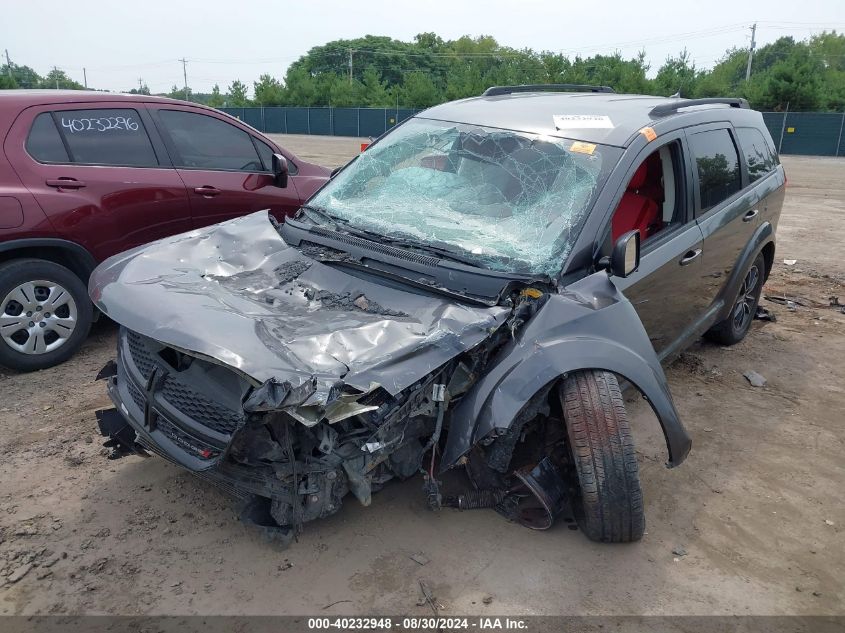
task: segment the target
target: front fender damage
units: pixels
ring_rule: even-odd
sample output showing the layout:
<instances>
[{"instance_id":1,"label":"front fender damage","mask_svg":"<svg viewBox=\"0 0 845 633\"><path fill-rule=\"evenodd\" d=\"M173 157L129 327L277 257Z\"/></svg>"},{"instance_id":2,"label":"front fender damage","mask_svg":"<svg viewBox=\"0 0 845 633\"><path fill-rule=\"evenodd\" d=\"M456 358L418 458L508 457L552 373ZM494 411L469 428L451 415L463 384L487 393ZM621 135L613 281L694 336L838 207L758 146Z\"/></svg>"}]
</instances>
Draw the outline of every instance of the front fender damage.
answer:
<instances>
[{"instance_id":1,"label":"front fender damage","mask_svg":"<svg viewBox=\"0 0 845 633\"><path fill-rule=\"evenodd\" d=\"M118 456L149 451L171 460L246 502L245 519L268 528L280 528L286 539L300 531L304 523L337 513L347 494L368 505L372 494L389 481L423 474L432 506L491 507L535 529L544 529L565 512L567 488L555 463L542 458L511 464L511 450L531 420L548 415L547 396L561 375L582 369L604 369L625 378L645 394L663 426L672 466L682 462L691 443L678 417L660 365L634 309L602 271L558 291L552 284L507 287L497 305L478 306L405 286L359 270L323 261L309 249L288 246L264 214L255 215L165 240L107 261L93 275L89 292L100 309L120 324L117 360L102 372L115 407L100 426ZM441 470L465 462L469 471L475 455L489 445L496 458L489 487L442 499L436 478L438 455ZM524 514L514 500L535 499L540 513Z\"/></svg>"},{"instance_id":2,"label":"front fender damage","mask_svg":"<svg viewBox=\"0 0 845 633\"><path fill-rule=\"evenodd\" d=\"M585 369L608 370L628 381L644 394L661 424L669 452L668 467L675 467L684 461L691 448L691 439L683 426L673 402L663 370L645 331L632 305L614 285L606 273L598 272L571 285L561 294L551 296L534 317L499 353L492 366L454 410L441 466L444 470L453 467L478 443L507 433L521 412L543 388L570 372Z\"/></svg>"}]
</instances>

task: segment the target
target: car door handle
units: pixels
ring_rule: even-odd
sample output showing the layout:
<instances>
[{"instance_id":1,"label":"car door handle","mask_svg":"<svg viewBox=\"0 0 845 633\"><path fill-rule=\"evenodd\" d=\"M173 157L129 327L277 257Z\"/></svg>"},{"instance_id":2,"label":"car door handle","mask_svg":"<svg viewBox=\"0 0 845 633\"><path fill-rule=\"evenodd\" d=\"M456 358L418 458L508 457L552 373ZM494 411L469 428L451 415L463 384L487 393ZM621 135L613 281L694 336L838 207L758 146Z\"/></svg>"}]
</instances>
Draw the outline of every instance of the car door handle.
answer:
<instances>
[{"instance_id":1,"label":"car door handle","mask_svg":"<svg viewBox=\"0 0 845 633\"><path fill-rule=\"evenodd\" d=\"M86 187L86 183L73 178L65 177L54 179L47 179L45 182L46 185L52 187L70 189L77 189Z\"/></svg>"},{"instance_id":2,"label":"car door handle","mask_svg":"<svg viewBox=\"0 0 845 633\"><path fill-rule=\"evenodd\" d=\"M748 222L755 218L758 215L759 211L757 208L746 213L743 218L743 222Z\"/></svg>"},{"instance_id":3,"label":"car door handle","mask_svg":"<svg viewBox=\"0 0 845 633\"><path fill-rule=\"evenodd\" d=\"M682 266L688 265L702 254L702 249L698 248L700 249L691 250L687 252L681 260L679 260L679 264Z\"/></svg>"},{"instance_id":4,"label":"car door handle","mask_svg":"<svg viewBox=\"0 0 845 633\"><path fill-rule=\"evenodd\" d=\"M219 195L222 191L212 186L203 186L194 188L194 193L209 197Z\"/></svg>"}]
</instances>

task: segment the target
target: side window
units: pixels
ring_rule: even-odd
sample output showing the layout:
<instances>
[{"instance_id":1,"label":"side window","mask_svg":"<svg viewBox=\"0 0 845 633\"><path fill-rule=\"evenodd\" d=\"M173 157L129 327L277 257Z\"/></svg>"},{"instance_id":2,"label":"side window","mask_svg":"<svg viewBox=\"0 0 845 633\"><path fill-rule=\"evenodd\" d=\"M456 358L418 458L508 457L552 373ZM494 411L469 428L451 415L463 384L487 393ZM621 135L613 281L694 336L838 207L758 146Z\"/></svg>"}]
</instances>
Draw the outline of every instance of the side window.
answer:
<instances>
[{"instance_id":1,"label":"side window","mask_svg":"<svg viewBox=\"0 0 845 633\"><path fill-rule=\"evenodd\" d=\"M76 164L147 167L159 165L158 161L147 132L137 112L133 109L92 109L57 111L54 115L69 152L71 161Z\"/></svg>"},{"instance_id":2,"label":"side window","mask_svg":"<svg viewBox=\"0 0 845 633\"><path fill-rule=\"evenodd\" d=\"M254 139L265 171L272 171L272 157L275 152L269 145L257 139Z\"/></svg>"},{"instance_id":3,"label":"side window","mask_svg":"<svg viewBox=\"0 0 845 633\"><path fill-rule=\"evenodd\" d=\"M237 127L213 117L201 114L175 110L159 110L160 118L174 145L178 154L175 160L177 166L185 168L258 172L264 171L262 163L249 134Z\"/></svg>"},{"instance_id":4,"label":"side window","mask_svg":"<svg viewBox=\"0 0 845 633\"><path fill-rule=\"evenodd\" d=\"M68 163L70 160L54 121L50 113L45 112L38 115L35 119L28 135L25 146L28 153L37 161L47 163Z\"/></svg>"},{"instance_id":5,"label":"side window","mask_svg":"<svg viewBox=\"0 0 845 633\"><path fill-rule=\"evenodd\" d=\"M272 155L277 151L266 143L257 138L253 138L264 167L264 171L270 172L272 169ZM298 170L295 164L290 160L288 160L288 165L289 175L296 175Z\"/></svg>"},{"instance_id":6,"label":"side window","mask_svg":"<svg viewBox=\"0 0 845 633\"><path fill-rule=\"evenodd\" d=\"M725 129L717 129L689 135L689 144L695 161L699 179L700 205L699 215L704 213L741 189L741 173L737 151L729 131Z\"/></svg>"},{"instance_id":7,"label":"side window","mask_svg":"<svg viewBox=\"0 0 845 633\"><path fill-rule=\"evenodd\" d=\"M655 150L644 159L633 172L611 221L611 236L613 243L626 232L636 229L640 231L641 238L645 244L653 237L683 225L686 219L680 147L676 141Z\"/></svg>"},{"instance_id":8,"label":"side window","mask_svg":"<svg viewBox=\"0 0 845 633\"><path fill-rule=\"evenodd\" d=\"M772 148L758 129L741 127L736 129L739 142L743 151L748 170L749 180L753 182L761 178L773 170L777 164Z\"/></svg>"}]
</instances>

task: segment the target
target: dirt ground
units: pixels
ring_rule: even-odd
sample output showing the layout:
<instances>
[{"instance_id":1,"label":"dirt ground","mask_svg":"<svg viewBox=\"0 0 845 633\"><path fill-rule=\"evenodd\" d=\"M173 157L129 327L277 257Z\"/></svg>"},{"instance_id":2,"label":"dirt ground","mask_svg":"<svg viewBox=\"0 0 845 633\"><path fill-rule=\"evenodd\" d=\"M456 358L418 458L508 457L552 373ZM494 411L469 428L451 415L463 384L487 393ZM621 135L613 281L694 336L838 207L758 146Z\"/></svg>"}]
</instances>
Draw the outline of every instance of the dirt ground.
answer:
<instances>
[{"instance_id":1,"label":"dirt ground","mask_svg":"<svg viewBox=\"0 0 845 633\"><path fill-rule=\"evenodd\" d=\"M845 299L845 267L841 266L845 231L845 159L783 158L789 180L775 266L765 294L800 298L796 308L763 301L778 316L775 323L756 321L748 338L733 349L698 343L667 371L677 406L695 441L689 458L679 469L664 469L665 448L657 421L641 400L628 402L640 457L648 530L640 543L617 546L595 544L561 524L546 532L534 532L510 523L492 511L427 511L419 478L386 486L366 509L349 497L341 512L327 520L308 524L300 540L284 551L236 519L231 502L212 487L158 458L106 460L93 411L110 405L102 385L93 376L114 353L116 327L105 321L98 324L82 352L65 365L33 374L0 373L0 614L431 614L420 602L420 579L429 586L444 614L845 614L845 315L827 306L829 295ZM359 139L280 137L282 143L306 158L335 166L357 152ZM752 388L742 373L755 369L768 380L763 388ZM424 566L409 557L422 553Z\"/></svg>"}]
</instances>

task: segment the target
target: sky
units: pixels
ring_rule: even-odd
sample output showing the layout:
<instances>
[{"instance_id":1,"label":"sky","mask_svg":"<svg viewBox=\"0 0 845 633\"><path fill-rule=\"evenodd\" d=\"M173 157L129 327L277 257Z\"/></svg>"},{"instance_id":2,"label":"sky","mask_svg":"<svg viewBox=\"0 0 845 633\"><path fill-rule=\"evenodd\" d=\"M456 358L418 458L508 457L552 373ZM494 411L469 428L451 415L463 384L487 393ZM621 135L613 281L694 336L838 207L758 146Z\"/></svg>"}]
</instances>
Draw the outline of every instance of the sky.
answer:
<instances>
[{"instance_id":1,"label":"sky","mask_svg":"<svg viewBox=\"0 0 845 633\"><path fill-rule=\"evenodd\" d=\"M650 0L646 3L623 0L584 1L562 0L415 0L300 0L289 2L274 0L150 0L125 4L116 0L0 0L0 54L6 48L13 63L28 65L44 76L56 65L82 84L84 67L90 88L125 91L138 86L139 78L154 92L168 92L173 85L183 86L183 66L179 59L187 59L188 84L194 92L209 92L215 83L224 91L234 78L250 85L264 72L282 79L288 65L315 46L334 40L373 34L409 41L420 32L434 32L447 40L466 35L492 35L501 44L517 48L558 51L572 56L619 52L628 58L645 49L653 74L668 55L675 55L686 46L698 67L711 68L729 47L748 47L751 24L757 22L757 47L788 34L799 40L826 29L845 31L845 0L711 0L685 3L681 0Z\"/></svg>"}]
</instances>

